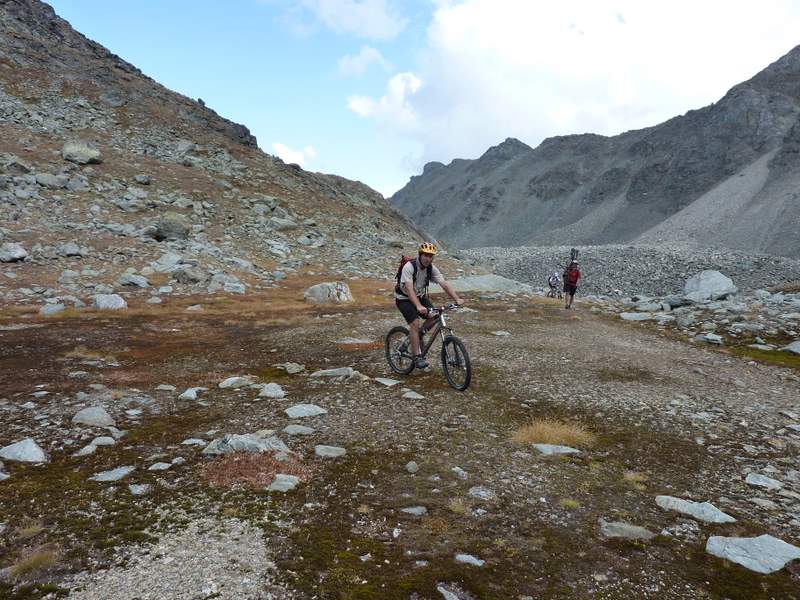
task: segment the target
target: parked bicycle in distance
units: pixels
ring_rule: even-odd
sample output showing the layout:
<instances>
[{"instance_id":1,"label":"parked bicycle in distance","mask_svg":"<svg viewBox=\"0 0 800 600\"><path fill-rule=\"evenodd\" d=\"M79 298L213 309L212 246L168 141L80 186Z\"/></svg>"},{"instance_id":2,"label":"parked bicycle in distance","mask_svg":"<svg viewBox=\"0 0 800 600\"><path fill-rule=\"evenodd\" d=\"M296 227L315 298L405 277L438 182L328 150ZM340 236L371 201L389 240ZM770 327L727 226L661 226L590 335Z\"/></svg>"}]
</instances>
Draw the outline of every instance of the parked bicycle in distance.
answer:
<instances>
[{"instance_id":1,"label":"parked bicycle in distance","mask_svg":"<svg viewBox=\"0 0 800 600\"><path fill-rule=\"evenodd\" d=\"M465 391L470 384L472 375L470 358L463 342L455 336L452 329L447 323L445 314L458 308L458 304L449 304L438 308L434 308L431 316L435 316L437 320L431 329L420 341L421 355L425 358L432 347L436 339L441 338L441 361L443 370L450 386L459 391ZM415 367L414 357L411 350L408 327L402 326L396 326L391 329L386 336L385 343L385 353L389 366L395 373L406 375L412 372Z\"/></svg>"}]
</instances>

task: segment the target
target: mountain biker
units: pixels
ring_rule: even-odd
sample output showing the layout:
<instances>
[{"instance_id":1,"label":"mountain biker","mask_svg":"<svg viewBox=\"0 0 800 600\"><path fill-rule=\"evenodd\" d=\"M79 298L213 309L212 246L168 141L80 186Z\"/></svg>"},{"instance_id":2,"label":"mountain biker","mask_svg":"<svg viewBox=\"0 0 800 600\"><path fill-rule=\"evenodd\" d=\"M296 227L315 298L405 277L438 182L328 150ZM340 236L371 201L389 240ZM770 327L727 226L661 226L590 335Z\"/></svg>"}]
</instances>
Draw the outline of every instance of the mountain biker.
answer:
<instances>
[{"instance_id":1,"label":"mountain biker","mask_svg":"<svg viewBox=\"0 0 800 600\"><path fill-rule=\"evenodd\" d=\"M421 356L420 341L420 331L423 325L421 317L428 316L433 306L427 296L429 280L437 283L457 305L462 305L463 301L445 280L438 268L432 264L434 258L437 252L435 245L429 242L422 242L418 248L418 257L406 263L401 270L399 284L395 291L395 301L397 307L403 315L409 327L409 335L416 368L423 369L428 367L428 362ZM432 326L436 319L428 317L424 324L425 328Z\"/></svg>"},{"instance_id":2,"label":"mountain biker","mask_svg":"<svg viewBox=\"0 0 800 600\"><path fill-rule=\"evenodd\" d=\"M563 274L565 301L565 309L570 309L572 305L577 288L578 282L581 276L577 259L572 259L569 265L565 270Z\"/></svg>"}]
</instances>

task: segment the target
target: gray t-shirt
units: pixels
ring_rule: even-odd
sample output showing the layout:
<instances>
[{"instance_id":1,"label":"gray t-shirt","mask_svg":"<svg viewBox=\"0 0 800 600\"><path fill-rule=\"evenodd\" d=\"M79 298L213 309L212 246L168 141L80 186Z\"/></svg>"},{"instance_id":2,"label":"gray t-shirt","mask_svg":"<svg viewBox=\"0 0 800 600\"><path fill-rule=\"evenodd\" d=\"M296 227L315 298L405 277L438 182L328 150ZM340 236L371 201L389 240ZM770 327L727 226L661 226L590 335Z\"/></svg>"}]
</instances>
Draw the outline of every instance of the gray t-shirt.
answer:
<instances>
[{"instance_id":1,"label":"gray t-shirt","mask_svg":"<svg viewBox=\"0 0 800 600\"><path fill-rule=\"evenodd\" d=\"M421 296L425 293L426 270L420 263L418 266L416 279L414 285L417 296ZM413 266L412 261L408 261L404 266L401 272L400 283L401 288L405 289L404 284L411 281L413 276ZM441 285L445 280L438 268L434 265L431 265L431 281ZM395 298L400 300L409 299L405 296L395 293Z\"/></svg>"}]
</instances>

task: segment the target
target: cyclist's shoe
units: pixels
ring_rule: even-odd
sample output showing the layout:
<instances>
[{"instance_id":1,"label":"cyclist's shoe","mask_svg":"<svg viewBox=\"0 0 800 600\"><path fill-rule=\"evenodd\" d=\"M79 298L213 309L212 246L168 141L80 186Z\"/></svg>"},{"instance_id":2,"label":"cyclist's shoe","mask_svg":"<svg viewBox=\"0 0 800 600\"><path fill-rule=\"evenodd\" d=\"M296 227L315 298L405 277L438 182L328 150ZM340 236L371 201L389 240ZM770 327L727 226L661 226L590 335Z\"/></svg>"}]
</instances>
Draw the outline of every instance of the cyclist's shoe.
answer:
<instances>
[{"instance_id":1,"label":"cyclist's shoe","mask_svg":"<svg viewBox=\"0 0 800 600\"><path fill-rule=\"evenodd\" d=\"M429 363L428 362L422 355L415 357L414 361L416 369L425 369L429 367Z\"/></svg>"}]
</instances>

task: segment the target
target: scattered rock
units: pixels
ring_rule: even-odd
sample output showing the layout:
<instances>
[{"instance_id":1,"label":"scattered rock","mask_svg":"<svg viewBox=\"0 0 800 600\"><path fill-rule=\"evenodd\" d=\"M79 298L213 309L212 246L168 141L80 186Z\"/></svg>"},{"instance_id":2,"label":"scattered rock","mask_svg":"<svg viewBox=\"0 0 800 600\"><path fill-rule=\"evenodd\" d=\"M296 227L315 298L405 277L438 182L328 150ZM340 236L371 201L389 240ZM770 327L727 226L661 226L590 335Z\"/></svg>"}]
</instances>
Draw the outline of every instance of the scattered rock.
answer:
<instances>
[{"instance_id":1,"label":"scattered rock","mask_svg":"<svg viewBox=\"0 0 800 600\"><path fill-rule=\"evenodd\" d=\"M304 297L307 302L317 304L337 304L355 301L347 284L343 282L336 282L332 283L321 283L310 287L304 292Z\"/></svg>"},{"instance_id":2,"label":"scattered rock","mask_svg":"<svg viewBox=\"0 0 800 600\"><path fill-rule=\"evenodd\" d=\"M201 453L208 455L219 455L231 453L239 451L255 453L274 452L289 452L289 448L278 438L274 436L263 438L257 435L251 434L227 434L221 438L218 438L212 441Z\"/></svg>"},{"instance_id":3,"label":"scattered rock","mask_svg":"<svg viewBox=\"0 0 800 600\"><path fill-rule=\"evenodd\" d=\"M800 559L800 548L785 542L770 535L762 535L754 538L742 538L715 536L709 537L706 546L706 552L718 557L729 560L753 571L764 574L772 573L782 569L789 561Z\"/></svg>"},{"instance_id":4,"label":"scattered rock","mask_svg":"<svg viewBox=\"0 0 800 600\"><path fill-rule=\"evenodd\" d=\"M128 488L132 495L136 496L140 496L148 494L152 490L152 485L148 484L129 484Z\"/></svg>"},{"instance_id":5,"label":"scattered rock","mask_svg":"<svg viewBox=\"0 0 800 600\"><path fill-rule=\"evenodd\" d=\"M401 512L415 516L422 516L426 515L428 511L426 507L422 506L411 506L413 507L401 508Z\"/></svg>"},{"instance_id":6,"label":"scattered rock","mask_svg":"<svg viewBox=\"0 0 800 600\"><path fill-rule=\"evenodd\" d=\"M543 444L532 444L532 447L545 455L571 454L580 452L580 450L566 446L561 445Z\"/></svg>"},{"instance_id":7,"label":"scattered rock","mask_svg":"<svg viewBox=\"0 0 800 600\"><path fill-rule=\"evenodd\" d=\"M684 295L689 299L696 302L712 299L721 299L737 292L737 288L734 284L732 280L718 271L712 270L704 270L688 279L685 284L684 289Z\"/></svg>"},{"instance_id":8,"label":"scattered rock","mask_svg":"<svg viewBox=\"0 0 800 600\"><path fill-rule=\"evenodd\" d=\"M42 448L31 438L26 438L22 440L0 448L0 458L11 461L34 463L48 462L49 458Z\"/></svg>"},{"instance_id":9,"label":"scattered rock","mask_svg":"<svg viewBox=\"0 0 800 600\"><path fill-rule=\"evenodd\" d=\"M268 491L288 492L294 489L300 483L300 479L296 476L285 474L276 474L274 480L267 488Z\"/></svg>"},{"instance_id":10,"label":"scattered rock","mask_svg":"<svg viewBox=\"0 0 800 600\"><path fill-rule=\"evenodd\" d=\"M330 458L334 458L344 456L346 453L346 449L341 447L322 445L315 445L315 455L321 457Z\"/></svg>"},{"instance_id":11,"label":"scattered rock","mask_svg":"<svg viewBox=\"0 0 800 600\"><path fill-rule=\"evenodd\" d=\"M49 316L57 314L64 311L66 309L65 305L61 303L55 304L46 304L39 310L39 314L43 316Z\"/></svg>"},{"instance_id":12,"label":"scattered rock","mask_svg":"<svg viewBox=\"0 0 800 600\"><path fill-rule=\"evenodd\" d=\"M769 477L755 473L749 473L746 477L745 482L751 486L760 487L771 491L779 489L783 487L783 483Z\"/></svg>"},{"instance_id":13,"label":"scattered rock","mask_svg":"<svg viewBox=\"0 0 800 600\"><path fill-rule=\"evenodd\" d=\"M485 561L474 556L469 554L456 554L455 558L456 562L467 564L478 567L484 567Z\"/></svg>"},{"instance_id":14,"label":"scattered rock","mask_svg":"<svg viewBox=\"0 0 800 600\"><path fill-rule=\"evenodd\" d=\"M317 416L320 415L327 414L327 410L316 405L312 404L298 404L288 408L284 411L289 417L293 419Z\"/></svg>"},{"instance_id":15,"label":"scattered rock","mask_svg":"<svg viewBox=\"0 0 800 600\"><path fill-rule=\"evenodd\" d=\"M208 390L208 388L202 387L192 387L184 391L178 398L180 400L193 400L191 401L197 400L197 393Z\"/></svg>"},{"instance_id":16,"label":"scattered rock","mask_svg":"<svg viewBox=\"0 0 800 600\"><path fill-rule=\"evenodd\" d=\"M486 487L482 486L474 486L468 490L468 495L474 498L485 501L489 501L495 499L496 495L494 491Z\"/></svg>"},{"instance_id":17,"label":"scattered rock","mask_svg":"<svg viewBox=\"0 0 800 600\"><path fill-rule=\"evenodd\" d=\"M263 385L260 394L259 392L259 397L262 397L274 399L281 399L285 397L286 393L284 389L279 384L275 383L268 383Z\"/></svg>"},{"instance_id":18,"label":"scattered rock","mask_svg":"<svg viewBox=\"0 0 800 600\"><path fill-rule=\"evenodd\" d=\"M20 244L8 242L0 245L0 262L5 263L11 263L23 261L28 255L28 253Z\"/></svg>"},{"instance_id":19,"label":"scattered rock","mask_svg":"<svg viewBox=\"0 0 800 600\"><path fill-rule=\"evenodd\" d=\"M82 409L73 416L72 421L74 423L87 425L95 427L102 427L117 426L114 420L103 406L93 406Z\"/></svg>"},{"instance_id":20,"label":"scattered rock","mask_svg":"<svg viewBox=\"0 0 800 600\"><path fill-rule=\"evenodd\" d=\"M411 474L415 474L419 471L419 467L417 463L414 461L410 461L406 464L405 468L407 472Z\"/></svg>"},{"instance_id":21,"label":"scattered rock","mask_svg":"<svg viewBox=\"0 0 800 600\"><path fill-rule=\"evenodd\" d=\"M422 400L426 398L422 395L412 390L412 391L405 392L402 396L402 398L412 400Z\"/></svg>"},{"instance_id":22,"label":"scattered rock","mask_svg":"<svg viewBox=\"0 0 800 600\"><path fill-rule=\"evenodd\" d=\"M89 478L91 480L101 482L110 482L117 481L125 477L135 470L135 466L123 466L111 470L100 472Z\"/></svg>"},{"instance_id":23,"label":"scattered rock","mask_svg":"<svg viewBox=\"0 0 800 600\"><path fill-rule=\"evenodd\" d=\"M218 384L218 387L222 389L236 389L247 386L251 384L254 378L247 376L244 377L240 376L235 376L227 378Z\"/></svg>"},{"instance_id":24,"label":"scattered rock","mask_svg":"<svg viewBox=\"0 0 800 600\"><path fill-rule=\"evenodd\" d=\"M319 378L326 377L339 377L350 378L355 375L356 371L350 367L342 367L340 368L319 370L312 373L311 377Z\"/></svg>"},{"instance_id":25,"label":"scattered rock","mask_svg":"<svg viewBox=\"0 0 800 600\"><path fill-rule=\"evenodd\" d=\"M699 503L668 496L661 495L656 497L656 504L661 508L665 510L670 510L689 515L699 520L710 523L729 523L736 522L735 518L719 510L712 504L708 502Z\"/></svg>"},{"instance_id":26,"label":"scattered rock","mask_svg":"<svg viewBox=\"0 0 800 600\"><path fill-rule=\"evenodd\" d=\"M600 536L606 538L619 538L635 540L649 540L656 536L656 534L642 527L619 521L613 522L601 518L597 520L600 527Z\"/></svg>"},{"instance_id":27,"label":"scattered rock","mask_svg":"<svg viewBox=\"0 0 800 600\"><path fill-rule=\"evenodd\" d=\"M286 426L282 431L288 435L292 436L297 435L305 435L303 436L311 435L316 431L312 428L295 424L291 424Z\"/></svg>"},{"instance_id":28,"label":"scattered rock","mask_svg":"<svg viewBox=\"0 0 800 600\"><path fill-rule=\"evenodd\" d=\"M127 302L122 297L117 294L96 294L93 298L95 308L102 310L123 310L128 308Z\"/></svg>"},{"instance_id":29,"label":"scattered rock","mask_svg":"<svg viewBox=\"0 0 800 600\"><path fill-rule=\"evenodd\" d=\"M102 163L102 157L100 152L92 143L81 140L74 140L66 142L62 148L61 154L63 159L72 162L79 164L97 164Z\"/></svg>"}]
</instances>

